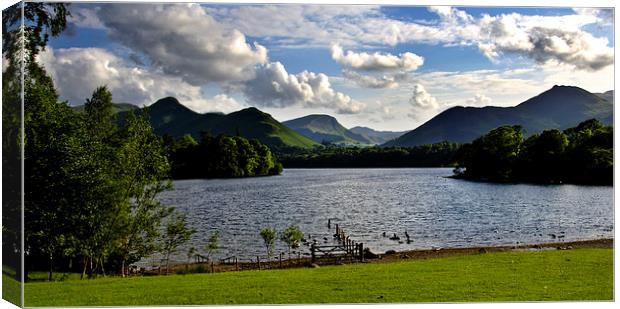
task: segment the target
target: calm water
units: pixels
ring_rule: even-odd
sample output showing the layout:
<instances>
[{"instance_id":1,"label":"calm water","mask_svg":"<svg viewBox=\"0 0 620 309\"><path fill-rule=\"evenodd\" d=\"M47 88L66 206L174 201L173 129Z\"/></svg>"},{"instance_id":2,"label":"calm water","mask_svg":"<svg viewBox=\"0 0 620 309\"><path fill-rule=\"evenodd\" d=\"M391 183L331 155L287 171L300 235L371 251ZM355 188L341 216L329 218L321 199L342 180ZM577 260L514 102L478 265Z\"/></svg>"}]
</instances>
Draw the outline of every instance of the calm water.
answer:
<instances>
[{"instance_id":1,"label":"calm water","mask_svg":"<svg viewBox=\"0 0 620 309\"><path fill-rule=\"evenodd\" d=\"M331 243L333 231L327 229L328 218L332 218L332 229L337 222L354 240L363 243L373 251L380 253L390 249L399 250L423 249L437 247L466 247L486 245L502 245L590 239L613 236L613 188L569 185L508 185L481 183L445 178L451 174L451 169L434 168L430 169L286 169L281 176L259 178L175 181L174 190L163 193L160 200L189 213L189 223L199 232L175 255L177 260L185 260L186 249L193 245L203 253L209 233L214 230L220 231L220 248L215 257L236 255L245 259L265 254L264 246L259 234L260 228L271 227L281 230L291 224L298 224L305 234L317 239L318 244ZM398 234L403 241L405 230L411 237L413 243L398 243L382 236L383 231L389 235ZM277 252L287 250L278 242ZM300 252L309 253L308 247L302 246ZM552 240L551 234L565 237Z\"/></svg>"}]
</instances>

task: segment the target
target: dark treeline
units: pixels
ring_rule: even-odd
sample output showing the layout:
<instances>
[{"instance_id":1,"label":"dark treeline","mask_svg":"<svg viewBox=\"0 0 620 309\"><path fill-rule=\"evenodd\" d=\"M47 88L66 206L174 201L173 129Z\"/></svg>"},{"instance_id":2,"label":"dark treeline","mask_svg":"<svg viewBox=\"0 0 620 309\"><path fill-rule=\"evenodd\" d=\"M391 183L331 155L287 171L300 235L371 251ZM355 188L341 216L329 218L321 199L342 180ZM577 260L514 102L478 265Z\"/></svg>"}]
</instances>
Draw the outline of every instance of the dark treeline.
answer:
<instances>
[{"instance_id":1,"label":"dark treeline","mask_svg":"<svg viewBox=\"0 0 620 309\"><path fill-rule=\"evenodd\" d=\"M437 144L423 145L409 148L401 147L391 147L387 148L375 147L349 147L325 146L292 154L281 155L280 159L285 168L359 168L386 167L434 167L449 166L459 147L458 144L446 142L436 143Z\"/></svg>"},{"instance_id":2,"label":"dark treeline","mask_svg":"<svg viewBox=\"0 0 620 309\"><path fill-rule=\"evenodd\" d=\"M613 185L613 127L603 125L598 121L593 119L582 122L578 126L561 131L555 129L547 130L524 139L520 126L503 126L493 130L469 144L463 145L455 158L458 167L455 170L455 177L460 178L498 182L570 183L581 184Z\"/></svg>"},{"instance_id":3,"label":"dark treeline","mask_svg":"<svg viewBox=\"0 0 620 309\"><path fill-rule=\"evenodd\" d=\"M176 140L169 135L164 136L165 145L172 165L171 174L174 179L207 178L225 178L276 175L282 173L282 166L267 146L254 139L250 140L237 136L229 136L221 135L214 137L205 133L198 144L190 135L186 135Z\"/></svg>"}]
</instances>

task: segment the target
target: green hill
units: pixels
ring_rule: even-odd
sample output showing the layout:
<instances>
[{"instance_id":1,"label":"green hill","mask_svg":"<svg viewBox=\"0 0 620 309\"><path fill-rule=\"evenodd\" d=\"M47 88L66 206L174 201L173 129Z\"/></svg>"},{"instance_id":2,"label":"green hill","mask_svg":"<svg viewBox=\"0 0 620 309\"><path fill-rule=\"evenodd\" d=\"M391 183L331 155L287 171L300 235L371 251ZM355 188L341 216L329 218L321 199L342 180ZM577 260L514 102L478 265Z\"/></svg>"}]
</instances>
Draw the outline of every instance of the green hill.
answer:
<instances>
[{"instance_id":1,"label":"green hill","mask_svg":"<svg viewBox=\"0 0 620 309\"><path fill-rule=\"evenodd\" d=\"M340 144L373 144L370 140L359 134L354 133L347 129L338 122L336 118L328 115L309 115L303 117L283 122L283 124L290 128L307 137L316 141Z\"/></svg>"},{"instance_id":2,"label":"green hill","mask_svg":"<svg viewBox=\"0 0 620 309\"><path fill-rule=\"evenodd\" d=\"M578 87L566 86L554 86L554 87L514 107L453 107L441 113L419 127L394 140L387 142L382 146L403 146L407 147L444 141L463 143L469 142L497 127L504 125L522 125L527 136L550 128L564 129L575 126L584 120L595 118L607 125L613 124L613 91L602 94L594 94Z\"/></svg>"},{"instance_id":3,"label":"green hill","mask_svg":"<svg viewBox=\"0 0 620 309\"><path fill-rule=\"evenodd\" d=\"M159 100L150 106L146 108L150 117L150 121L156 133L161 135L168 134L177 137L188 134L199 140L201 132L207 132L213 135L221 134L234 135L239 135L250 139L255 138L272 148L280 149L288 147L309 148L319 144L318 143L299 134L280 123L268 114L252 107L228 114L214 113L199 114L184 106L171 96Z\"/></svg>"}]
</instances>

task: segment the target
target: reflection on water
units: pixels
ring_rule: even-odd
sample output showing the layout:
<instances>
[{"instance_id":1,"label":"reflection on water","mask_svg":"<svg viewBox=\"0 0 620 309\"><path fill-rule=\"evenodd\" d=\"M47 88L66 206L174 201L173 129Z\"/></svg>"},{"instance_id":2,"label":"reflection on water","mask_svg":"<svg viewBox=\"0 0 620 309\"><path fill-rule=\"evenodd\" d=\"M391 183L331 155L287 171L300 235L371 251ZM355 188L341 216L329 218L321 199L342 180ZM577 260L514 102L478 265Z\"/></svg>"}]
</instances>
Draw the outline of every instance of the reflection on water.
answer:
<instances>
[{"instance_id":1,"label":"reflection on water","mask_svg":"<svg viewBox=\"0 0 620 309\"><path fill-rule=\"evenodd\" d=\"M204 252L210 230L219 230L221 248L215 257L236 255L246 259L265 254L264 246L259 234L260 228L271 227L282 230L291 224L298 224L305 234L317 239L318 243L331 242L333 232L327 229L328 218L332 218L332 224L339 223L355 241L363 243L374 251L423 249L437 247L462 247L575 240L613 237L613 188L569 185L506 185L473 182L444 178L452 173L450 168L426 169L286 169L281 176L259 178L174 181L174 190L161 194L161 201L189 213L189 222L198 232L177 254L176 259L183 262L187 248L193 246ZM382 236L383 231L388 235L398 234L402 239L406 230L411 237L412 244L398 243ZM287 250L278 242L277 252ZM302 246L299 251L306 253L310 249Z\"/></svg>"}]
</instances>

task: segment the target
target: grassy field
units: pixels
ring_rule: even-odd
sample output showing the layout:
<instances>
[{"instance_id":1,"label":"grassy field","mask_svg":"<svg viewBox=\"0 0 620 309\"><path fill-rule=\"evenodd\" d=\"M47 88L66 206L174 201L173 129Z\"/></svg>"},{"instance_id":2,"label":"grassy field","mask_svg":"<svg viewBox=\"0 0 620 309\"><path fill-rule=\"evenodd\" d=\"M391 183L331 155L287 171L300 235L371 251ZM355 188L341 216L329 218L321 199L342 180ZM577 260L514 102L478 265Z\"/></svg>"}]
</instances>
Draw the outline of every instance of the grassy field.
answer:
<instances>
[{"instance_id":1,"label":"grassy field","mask_svg":"<svg viewBox=\"0 0 620 309\"><path fill-rule=\"evenodd\" d=\"M390 263L375 263L282 270L233 272L225 273L101 279L91 280L68 280L60 282L34 282L26 284L26 306L149 305L230 304L276 304L347 303L515 301L578 300L613 300L613 249L575 249L571 250L550 250L530 252L506 252L406 261Z\"/></svg>"}]
</instances>

